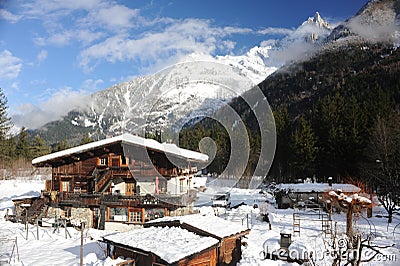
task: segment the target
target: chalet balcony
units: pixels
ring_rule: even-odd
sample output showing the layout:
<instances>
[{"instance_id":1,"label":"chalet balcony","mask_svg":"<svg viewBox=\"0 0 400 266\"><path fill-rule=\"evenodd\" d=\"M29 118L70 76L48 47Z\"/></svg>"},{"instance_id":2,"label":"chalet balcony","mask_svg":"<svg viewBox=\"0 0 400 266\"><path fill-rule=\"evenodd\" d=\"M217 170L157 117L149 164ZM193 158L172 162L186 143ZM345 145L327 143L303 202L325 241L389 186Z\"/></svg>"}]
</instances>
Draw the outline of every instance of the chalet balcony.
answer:
<instances>
[{"instance_id":1,"label":"chalet balcony","mask_svg":"<svg viewBox=\"0 0 400 266\"><path fill-rule=\"evenodd\" d=\"M160 194L155 196L150 194L144 195L126 195L120 194L98 193L89 193L59 192L53 200L49 200L52 204L58 205L78 207L99 207L99 205L129 207L160 207L183 206L190 205L195 199L198 194L194 191L189 191L189 193L177 195L165 194ZM51 197L50 192L43 195L46 196Z\"/></svg>"}]
</instances>

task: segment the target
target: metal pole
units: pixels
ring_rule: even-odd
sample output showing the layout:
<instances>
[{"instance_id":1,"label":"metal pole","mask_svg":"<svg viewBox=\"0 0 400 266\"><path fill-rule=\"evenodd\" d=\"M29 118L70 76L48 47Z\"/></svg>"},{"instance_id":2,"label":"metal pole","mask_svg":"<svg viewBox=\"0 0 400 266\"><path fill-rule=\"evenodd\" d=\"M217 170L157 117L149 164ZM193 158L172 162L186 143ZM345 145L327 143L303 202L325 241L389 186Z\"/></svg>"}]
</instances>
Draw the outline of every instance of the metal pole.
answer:
<instances>
[{"instance_id":1,"label":"metal pole","mask_svg":"<svg viewBox=\"0 0 400 266\"><path fill-rule=\"evenodd\" d=\"M39 240L39 230L38 219L36 219L36 223L37 233L37 240Z\"/></svg>"},{"instance_id":2,"label":"metal pole","mask_svg":"<svg viewBox=\"0 0 400 266\"><path fill-rule=\"evenodd\" d=\"M15 239L15 243L17 255L18 261L20 260L19 255L18 245L17 240L17 236Z\"/></svg>"},{"instance_id":3,"label":"metal pole","mask_svg":"<svg viewBox=\"0 0 400 266\"><path fill-rule=\"evenodd\" d=\"M83 234L84 228L84 224L82 221L81 226L81 238L80 253L80 266L83 266Z\"/></svg>"},{"instance_id":4,"label":"metal pole","mask_svg":"<svg viewBox=\"0 0 400 266\"><path fill-rule=\"evenodd\" d=\"M26 234L26 240L28 240L28 211L26 207L26 215L25 220Z\"/></svg>"}]
</instances>

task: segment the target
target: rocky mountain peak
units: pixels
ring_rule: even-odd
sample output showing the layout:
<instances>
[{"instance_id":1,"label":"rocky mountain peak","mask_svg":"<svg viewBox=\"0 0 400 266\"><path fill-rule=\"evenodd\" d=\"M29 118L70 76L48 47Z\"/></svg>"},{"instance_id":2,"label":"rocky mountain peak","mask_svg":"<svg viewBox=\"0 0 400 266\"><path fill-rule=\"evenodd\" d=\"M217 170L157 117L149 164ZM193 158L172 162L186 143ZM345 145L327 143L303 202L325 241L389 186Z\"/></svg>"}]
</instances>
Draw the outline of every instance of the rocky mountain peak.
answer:
<instances>
[{"instance_id":1,"label":"rocky mountain peak","mask_svg":"<svg viewBox=\"0 0 400 266\"><path fill-rule=\"evenodd\" d=\"M322 18L319 13L320 12L316 12L314 16L313 17L309 17L307 21L302 24L306 24L305 23L317 26L319 28L324 29L331 30L331 27L329 23L322 19Z\"/></svg>"},{"instance_id":2,"label":"rocky mountain peak","mask_svg":"<svg viewBox=\"0 0 400 266\"><path fill-rule=\"evenodd\" d=\"M328 39L330 41L343 40L352 41L365 41L374 43L378 42L393 43L396 47L396 43L400 43L400 34L399 19L400 5L399 1L391 0L371 0L360 9L357 14L334 29Z\"/></svg>"},{"instance_id":3,"label":"rocky mountain peak","mask_svg":"<svg viewBox=\"0 0 400 266\"><path fill-rule=\"evenodd\" d=\"M299 41L303 42L304 41L314 43L324 38L330 34L332 30L332 28L329 23L324 20L317 11L314 16L309 18L305 21L291 34L287 38L289 42L295 42Z\"/></svg>"}]
</instances>

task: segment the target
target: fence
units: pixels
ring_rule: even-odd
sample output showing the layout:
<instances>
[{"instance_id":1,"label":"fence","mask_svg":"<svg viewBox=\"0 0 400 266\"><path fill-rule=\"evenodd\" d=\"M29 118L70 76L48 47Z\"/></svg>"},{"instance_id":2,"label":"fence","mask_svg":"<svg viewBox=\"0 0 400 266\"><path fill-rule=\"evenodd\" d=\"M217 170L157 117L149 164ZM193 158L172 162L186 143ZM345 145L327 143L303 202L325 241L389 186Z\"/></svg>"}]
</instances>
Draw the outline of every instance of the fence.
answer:
<instances>
[{"instance_id":1,"label":"fence","mask_svg":"<svg viewBox=\"0 0 400 266\"><path fill-rule=\"evenodd\" d=\"M19 253L18 249L17 238L0 237L0 265L4 264L2 263L9 264L13 261L14 263L19 261Z\"/></svg>"}]
</instances>

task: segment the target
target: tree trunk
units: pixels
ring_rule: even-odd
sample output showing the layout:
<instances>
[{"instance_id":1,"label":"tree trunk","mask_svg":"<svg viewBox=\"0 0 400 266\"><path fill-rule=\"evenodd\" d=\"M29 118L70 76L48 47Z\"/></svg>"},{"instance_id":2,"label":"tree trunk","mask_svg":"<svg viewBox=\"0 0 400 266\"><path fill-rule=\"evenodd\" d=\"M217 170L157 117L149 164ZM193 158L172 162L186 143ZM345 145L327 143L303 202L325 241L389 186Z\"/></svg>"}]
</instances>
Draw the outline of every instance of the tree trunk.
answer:
<instances>
[{"instance_id":1,"label":"tree trunk","mask_svg":"<svg viewBox=\"0 0 400 266\"><path fill-rule=\"evenodd\" d=\"M353 208L351 204L347 207L346 218L346 234L351 241L353 235L352 222Z\"/></svg>"},{"instance_id":2,"label":"tree trunk","mask_svg":"<svg viewBox=\"0 0 400 266\"><path fill-rule=\"evenodd\" d=\"M394 210L390 209L388 211L388 223L392 223L393 211Z\"/></svg>"}]
</instances>

